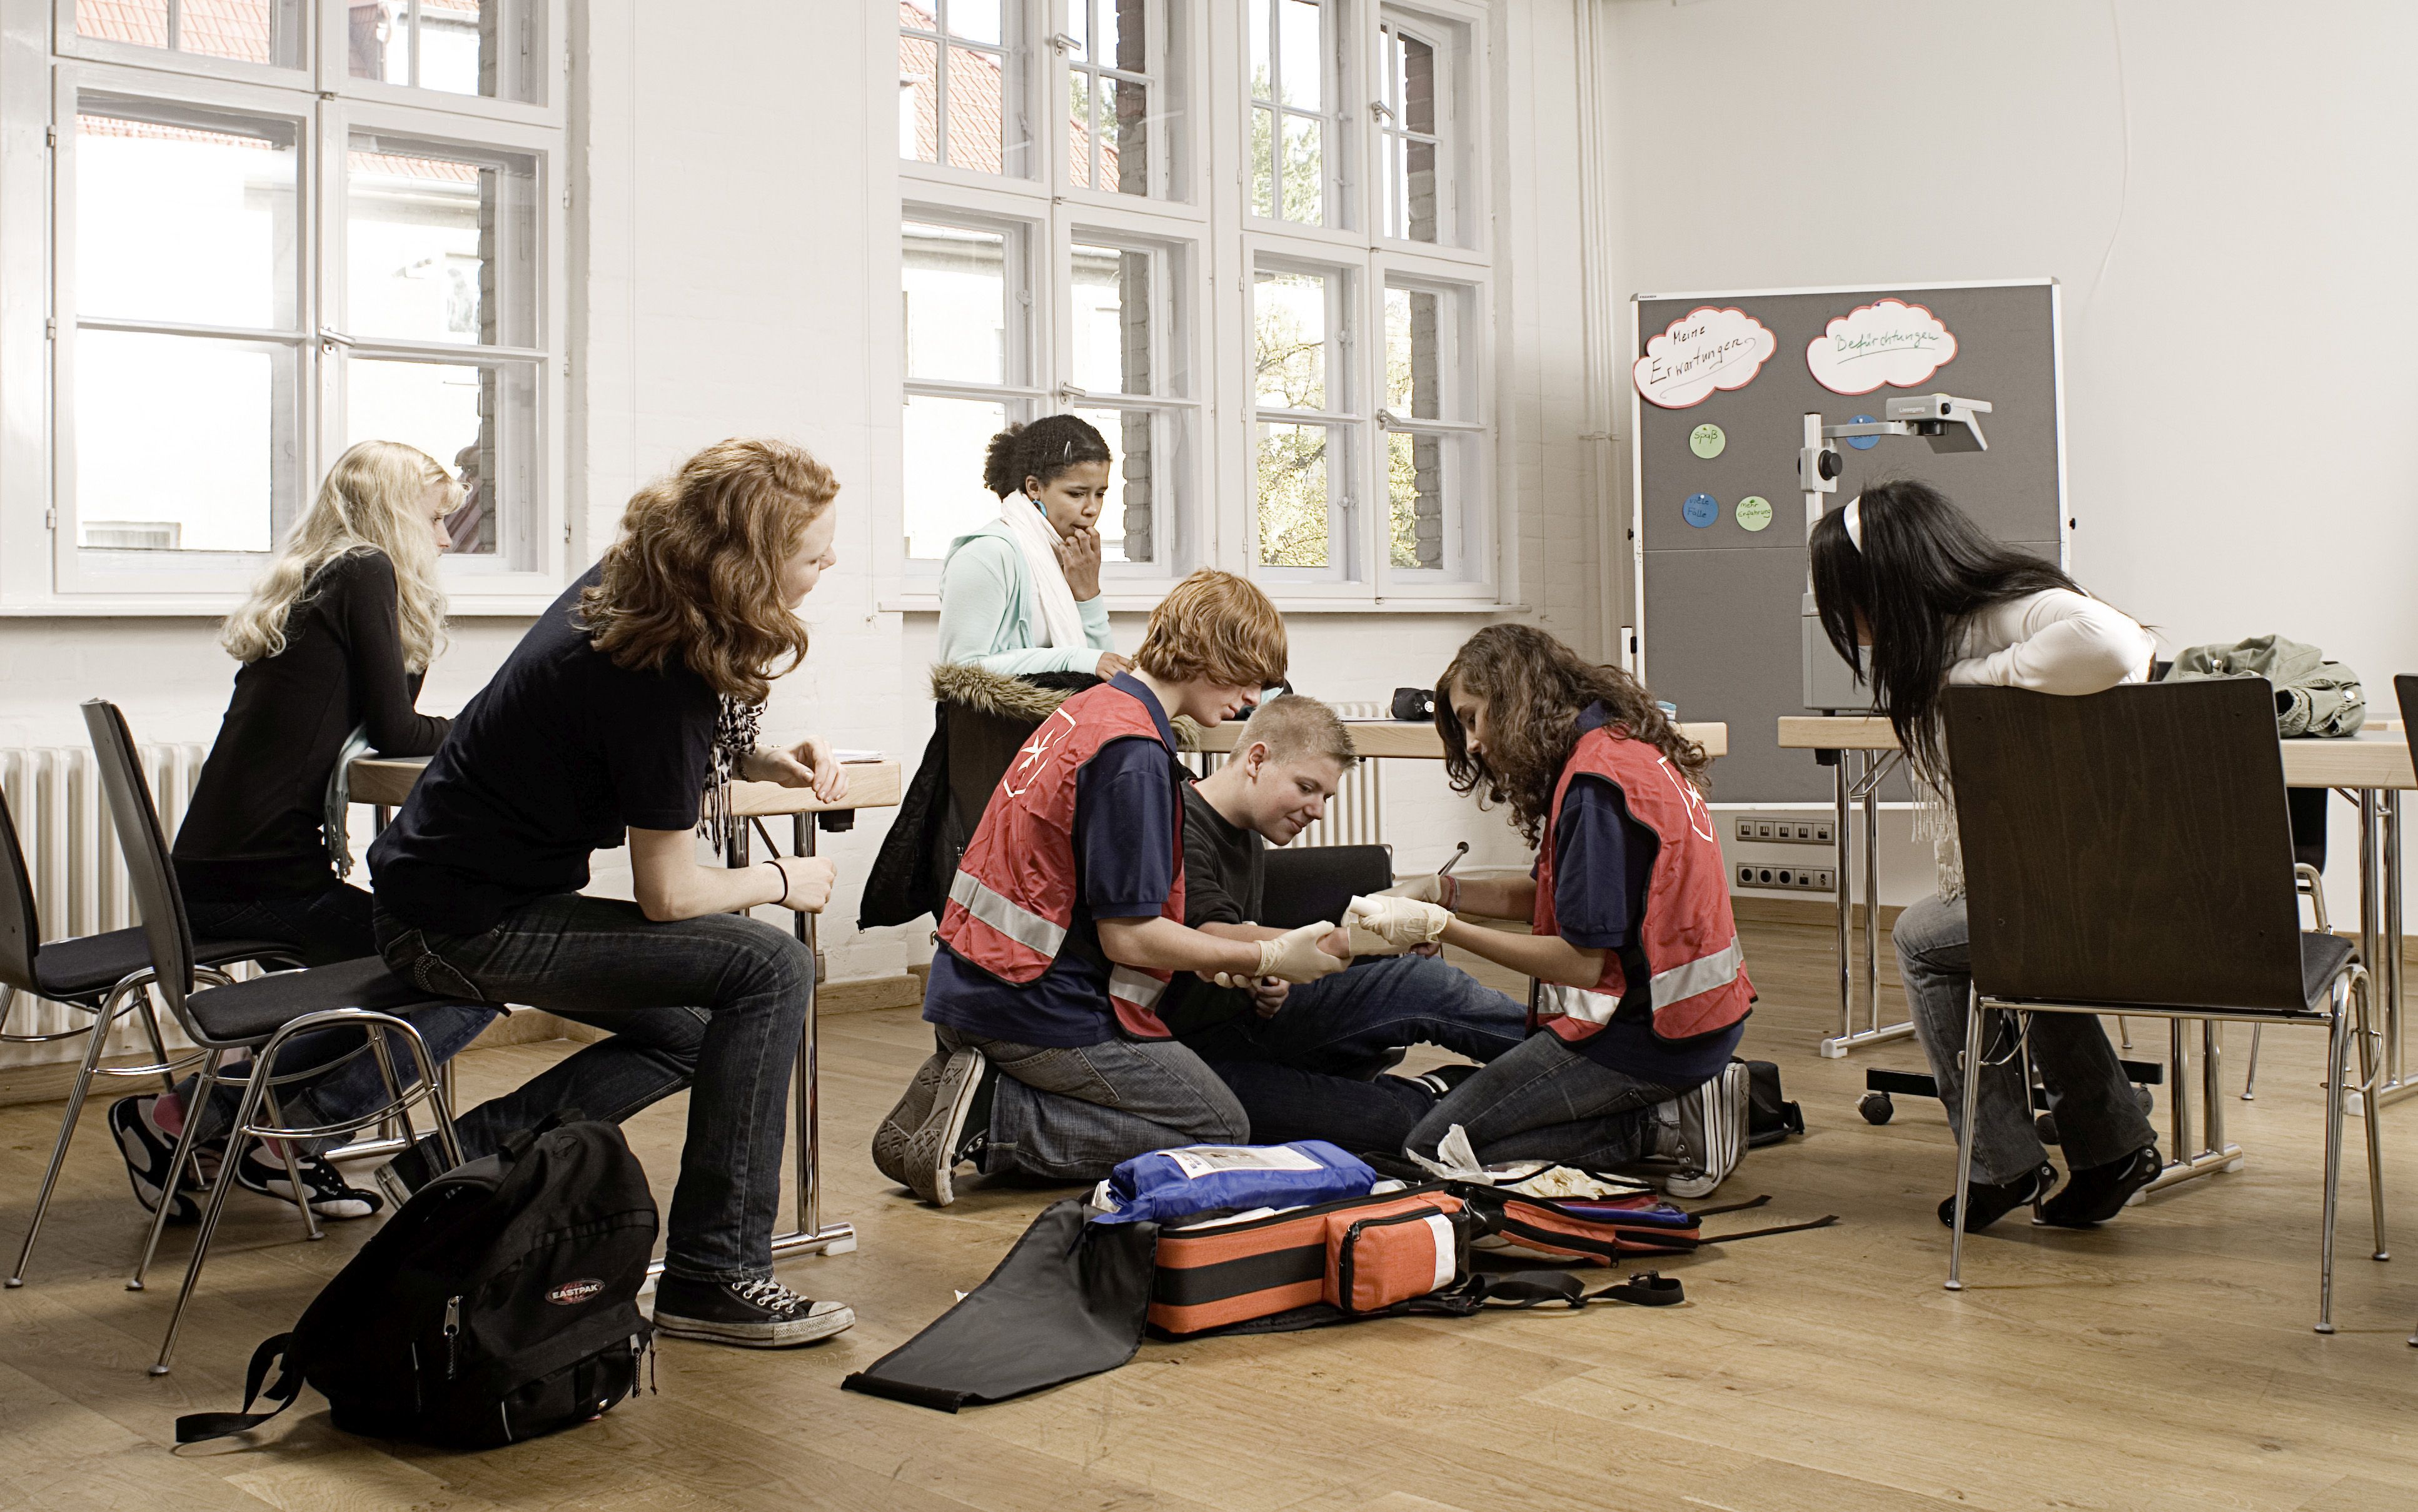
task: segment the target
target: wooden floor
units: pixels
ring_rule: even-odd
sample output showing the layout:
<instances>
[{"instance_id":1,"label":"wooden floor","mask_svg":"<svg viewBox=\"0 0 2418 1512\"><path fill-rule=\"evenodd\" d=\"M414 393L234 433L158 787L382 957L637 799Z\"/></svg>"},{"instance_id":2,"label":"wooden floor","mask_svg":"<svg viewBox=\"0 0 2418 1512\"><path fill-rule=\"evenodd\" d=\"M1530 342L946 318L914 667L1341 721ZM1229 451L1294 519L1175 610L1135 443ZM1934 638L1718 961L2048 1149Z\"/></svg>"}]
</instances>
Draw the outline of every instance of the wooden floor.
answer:
<instances>
[{"instance_id":1,"label":"wooden floor","mask_svg":"<svg viewBox=\"0 0 2418 1512\"><path fill-rule=\"evenodd\" d=\"M1865 1064L1918 1065L1910 1042L1839 1062L1815 1058L1832 980L1824 931L1751 925L1748 957L1764 997L1746 1044L1778 1063L1812 1123L1807 1138L1751 1154L1721 1197L1773 1193L1772 1221L1839 1213L1841 1225L1666 1264L1688 1283L1687 1306L1384 1322L1291 1336L1144 1347L1133 1365L1035 1397L950 1416L838 1391L840 1378L904 1340L980 1279L1051 1193L982 1187L938 1213L884 1185L864 1153L868 1132L929 1044L910 1010L830 1019L824 1060L830 1210L859 1224L860 1252L786 1265L785 1281L855 1306L855 1330L805 1352L761 1353L667 1342L660 1390L569 1434L475 1456L372 1443L336 1434L311 1396L254 1450L178 1459L165 1450L177 1412L235 1408L252 1346L284 1326L366 1234L355 1224L313 1245L271 1205L238 1192L170 1378L145 1376L172 1292L121 1288L139 1222L95 1104L29 1285L0 1299L0 1507L174 1509L557 1508L1265 1509L1731 1508L1757 1512L1886 1512L1920 1508L2208 1508L2378 1512L2418 1504L2418 1352L2407 1347L2418 1289L2418 1102L2387 1112L2387 1170L2400 1176L2408 1259L2376 1265L2353 1124L2333 1338L2313 1335L2321 1105L2318 1034L2270 1034L2257 1102L2228 1108L2249 1168L2150 1201L2098 1233L2035 1230L2016 1217L1969 1245L1966 1293L1941 1291L1946 1236L1931 1211L1949 1187L1952 1150L1936 1106L1906 1103L1887 1127L1866 1126L1852 1109ZM12 1251L57 1117L55 1106L0 1109L0 1238ZM475 1097L562 1053L559 1044L473 1052L464 1086ZM682 1102L633 1121L632 1140L668 1195Z\"/></svg>"}]
</instances>

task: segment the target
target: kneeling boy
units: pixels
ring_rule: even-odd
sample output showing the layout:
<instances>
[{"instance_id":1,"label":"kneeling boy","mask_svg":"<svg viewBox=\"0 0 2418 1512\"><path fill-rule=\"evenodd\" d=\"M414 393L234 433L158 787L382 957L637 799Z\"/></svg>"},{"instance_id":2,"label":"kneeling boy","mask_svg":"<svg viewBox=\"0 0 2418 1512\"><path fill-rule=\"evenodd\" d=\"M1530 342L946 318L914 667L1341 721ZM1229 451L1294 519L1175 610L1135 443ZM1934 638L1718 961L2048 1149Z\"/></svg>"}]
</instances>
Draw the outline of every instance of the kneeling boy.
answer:
<instances>
[{"instance_id":1,"label":"kneeling boy","mask_svg":"<svg viewBox=\"0 0 2418 1512\"><path fill-rule=\"evenodd\" d=\"M1249 1126L1232 1093L1196 1055L1173 1040L1155 1011L1171 975L1179 970L1311 982L1347 964L1318 948L1324 925L1255 942L1217 938L1185 925L1181 775L1170 721L1178 714L1215 726L1283 679L1287 659L1284 623L1262 591L1232 574L1202 571L1181 582L1153 614L1131 671L1069 699L1037 729L992 794L950 891L924 1006L941 1045L874 1136L873 1159L882 1173L939 1206L951 1202L958 1165L1058 1182L1094 1182L1128 1157L1170 1146L1245 1139Z\"/></svg>"},{"instance_id":2,"label":"kneeling boy","mask_svg":"<svg viewBox=\"0 0 2418 1512\"><path fill-rule=\"evenodd\" d=\"M1323 1138L1352 1151L1395 1151L1452 1081L1448 1074L1425 1079L1384 1075L1406 1046L1428 1042L1484 1063L1522 1044L1528 1031L1523 1005L1430 954L1386 955L1361 957L1351 969L1300 987L1274 980L1237 989L1180 974L1161 1013L1181 1041L1212 1065L1243 1105L1257 1143ZM1186 924L1208 934L1244 941L1277 938L1282 931L1261 925L1266 844L1285 845L1321 817L1355 756L1346 727L1326 704L1287 695L1261 705L1247 722L1231 759L1185 791L1185 908Z\"/></svg>"}]
</instances>

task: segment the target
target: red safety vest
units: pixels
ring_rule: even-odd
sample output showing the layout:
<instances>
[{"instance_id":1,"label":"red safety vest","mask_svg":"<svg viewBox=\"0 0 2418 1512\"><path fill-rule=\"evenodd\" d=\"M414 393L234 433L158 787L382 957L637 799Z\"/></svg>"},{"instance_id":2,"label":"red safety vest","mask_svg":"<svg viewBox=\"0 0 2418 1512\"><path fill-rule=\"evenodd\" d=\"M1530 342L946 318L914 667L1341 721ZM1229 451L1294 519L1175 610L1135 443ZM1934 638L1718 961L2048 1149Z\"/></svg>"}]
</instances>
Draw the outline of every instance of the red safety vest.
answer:
<instances>
[{"instance_id":1,"label":"red safety vest","mask_svg":"<svg viewBox=\"0 0 2418 1512\"><path fill-rule=\"evenodd\" d=\"M1006 983L1026 985L1043 975L1069 945L1079 888L1074 844L1078 778L1083 767L1112 741L1141 736L1166 749L1151 711L1138 697L1109 683L1070 697L1034 731L991 796L954 880L939 928L940 939L955 955ZM1121 1031L1133 1038L1169 1038L1171 1032L1154 1011L1173 973L1109 963L1109 996ZM1182 924L1186 908L1180 799L1171 755L1170 802L1174 805L1172 886L1161 915Z\"/></svg>"},{"instance_id":2,"label":"red safety vest","mask_svg":"<svg viewBox=\"0 0 2418 1512\"><path fill-rule=\"evenodd\" d=\"M1680 1040L1727 1028L1746 1016L1755 995L1745 972L1714 823L1701 792L1652 745L1628 738L1607 725L1583 734L1559 777L1540 844L1533 923L1538 935L1558 934L1554 909L1554 825L1571 782L1583 773L1601 776L1620 788L1630 816L1658 834L1660 844L1650 876L1640 943L1650 974L1652 1028L1663 1039ZM1539 994L1540 1013L1553 1031L1570 1043L1589 1038L1610 1021L1628 989L1618 952L1606 951L1601 979L1592 989L1553 989Z\"/></svg>"}]
</instances>

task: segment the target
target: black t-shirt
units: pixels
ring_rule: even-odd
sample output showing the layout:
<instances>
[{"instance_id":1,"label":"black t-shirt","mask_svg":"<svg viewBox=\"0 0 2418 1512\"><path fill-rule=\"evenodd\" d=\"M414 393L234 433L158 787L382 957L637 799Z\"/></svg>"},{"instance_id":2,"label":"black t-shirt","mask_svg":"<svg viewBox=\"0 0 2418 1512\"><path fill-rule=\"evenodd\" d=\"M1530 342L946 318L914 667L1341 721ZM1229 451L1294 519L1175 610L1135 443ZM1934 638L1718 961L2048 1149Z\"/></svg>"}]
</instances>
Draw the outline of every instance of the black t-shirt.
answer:
<instances>
[{"instance_id":1,"label":"black t-shirt","mask_svg":"<svg viewBox=\"0 0 2418 1512\"><path fill-rule=\"evenodd\" d=\"M600 577L593 567L537 620L487 686L470 702L397 817L369 851L376 896L387 909L409 924L447 934L482 933L515 908L586 886L591 852L620 846L628 828L678 831L696 823L719 714L719 698L704 679L676 660L652 672L621 669L593 648L578 617L579 594Z\"/></svg>"},{"instance_id":2,"label":"black t-shirt","mask_svg":"<svg viewBox=\"0 0 2418 1512\"><path fill-rule=\"evenodd\" d=\"M229 705L174 844L174 858L181 885L197 898L229 901L307 893L335 883L324 835L325 789L350 730L365 724L373 748L383 755L406 756L432 754L447 737L448 721L413 710L421 678L405 671L400 634L397 578L390 559L383 552L364 551L322 565L287 613L284 649L239 668Z\"/></svg>"},{"instance_id":3,"label":"black t-shirt","mask_svg":"<svg viewBox=\"0 0 2418 1512\"><path fill-rule=\"evenodd\" d=\"M1255 832L1231 823L1188 782L1184 789L1186 924L1196 929L1207 924L1250 924L1258 923L1264 900L1264 839ZM1161 1019L1179 1037L1250 1011L1251 996L1247 990L1217 987L1186 971L1173 977L1160 1011Z\"/></svg>"}]
</instances>

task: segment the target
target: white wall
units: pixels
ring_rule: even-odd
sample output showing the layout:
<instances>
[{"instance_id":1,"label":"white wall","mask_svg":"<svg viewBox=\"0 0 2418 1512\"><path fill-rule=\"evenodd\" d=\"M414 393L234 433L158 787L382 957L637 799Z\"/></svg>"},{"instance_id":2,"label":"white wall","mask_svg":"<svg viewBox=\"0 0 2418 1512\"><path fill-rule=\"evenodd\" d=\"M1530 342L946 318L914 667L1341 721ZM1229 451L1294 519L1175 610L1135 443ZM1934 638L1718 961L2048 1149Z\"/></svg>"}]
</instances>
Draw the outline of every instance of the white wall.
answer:
<instances>
[{"instance_id":1,"label":"white wall","mask_svg":"<svg viewBox=\"0 0 2418 1512\"><path fill-rule=\"evenodd\" d=\"M2418 667L2418 475L2409 463L2410 416L2418 411L2418 180L2410 170L2418 103L2403 78L2418 48L2418 8L2392 0L2028 0L2017 6L1958 0L1604 0L1618 292L1845 284L2050 275L2064 281L2074 572L2088 587L2156 626L2168 649L2276 631L2319 645L2364 674L2380 713L2392 712L2391 676ZM2353 918L2355 834L2338 803L2329 885L2337 919Z\"/></svg>"},{"instance_id":2,"label":"white wall","mask_svg":"<svg viewBox=\"0 0 2418 1512\"><path fill-rule=\"evenodd\" d=\"M875 531L897 528L899 336L895 8L860 0L694 0L681 6L595 0L572 8L570 496L584 557L607 543L629 492L702 443L741 432L779 434L809 445L844 480L838 567L807 603L816 647L806 667L777 684L768 734L824 730L844 745L881 748L912 767L931 728L926 685L936 620L877 609L899 590L873 573ZM1599 518L1583 483L1578 258L1575 0L1500 0L1491 61L1492 96L1512 125L1495 140L1495 232L1503 240L1497 360L1500 482L1512 503L1505 595L1582 648L1598 651ZM99 693L124 703L141 739L209 740L233 674L202 619L0 619L0 744L82 744L76 701ZM1428 683L1485 614L1300 616L1291 624L1295 681L1330 699L1384 699L1397 684ZM1521 859L1509 827L1446 793L1435 768L1397 763L1388 817L1406 865L1434 865L1463 834L1480 842L1479 862ZM928 924L860 935L852 927L858 890L887 820L869 813L856 832L827 841L843 878L823 939L840 978L887 974L928 955ZM421 703L433 712L457 710L509 652L527 619L462 619ZM617 854L599 858L599 889L627 886ZM1119 644L1138 641L1140 617L1117 617Z\"/></svg>"}]
</instances>

